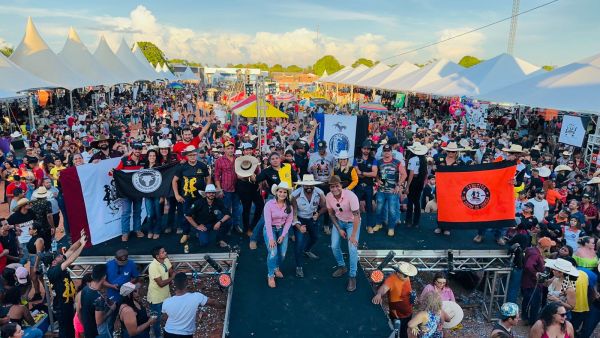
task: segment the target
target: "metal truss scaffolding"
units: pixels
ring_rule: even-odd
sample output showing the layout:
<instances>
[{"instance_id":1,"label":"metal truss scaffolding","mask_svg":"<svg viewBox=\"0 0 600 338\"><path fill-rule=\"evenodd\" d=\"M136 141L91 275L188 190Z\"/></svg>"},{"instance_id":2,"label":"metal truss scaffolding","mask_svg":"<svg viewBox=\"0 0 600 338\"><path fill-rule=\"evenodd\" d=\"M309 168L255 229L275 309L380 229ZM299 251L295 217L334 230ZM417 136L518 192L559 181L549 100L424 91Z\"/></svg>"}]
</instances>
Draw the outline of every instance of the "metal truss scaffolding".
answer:
<instances>
[{"instance_id":1,"label":"metal truss scaffolding","mask_svg":"<svg viewBox=\"0 0 600 338\"><path fill-rule=\"evenodd\" d=\"M471 272L480 271L484 272L484 290L482 304L482 311L487 320L494 320L501 305L505 302L512 265L512 255L508 254L506 250L391 250L396 253L390 264L402 261L411 263L421 271ZM359 250L360 263L364 270L368 272L375 270L390 250Z\"/></svg>"}]
</instances>

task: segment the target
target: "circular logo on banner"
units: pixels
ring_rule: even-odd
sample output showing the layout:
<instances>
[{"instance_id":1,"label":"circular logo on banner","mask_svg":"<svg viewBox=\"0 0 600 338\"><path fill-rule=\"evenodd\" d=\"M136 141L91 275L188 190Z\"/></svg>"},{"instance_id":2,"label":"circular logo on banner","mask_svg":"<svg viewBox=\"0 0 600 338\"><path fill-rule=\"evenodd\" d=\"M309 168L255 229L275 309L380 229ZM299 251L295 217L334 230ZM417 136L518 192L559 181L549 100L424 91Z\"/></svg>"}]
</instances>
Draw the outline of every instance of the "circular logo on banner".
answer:
<instances>
[{"instance_id":1,"label":"circular logo on banner","mask_svg":"<svg viewBox=\"0 0 600 338\"><path fill-rule=\"evenodd\" d=\"M462 191L461 196L463 203L469 208L474 210L478 210L483 208L489 203L490 199L490 191L485 185L478 183L472 183L464 187Z\"/></svg>"},{"instance_id":2,"label":"circular logo on banner","mask_svg":"<svg viewBox=\"0 0 600 338\"><path fill-rule=\"evenodd\" d=\"M139 191L143 193L151 193L157 190L160 186L162 182L162 176L159 171L152 169L142 169L133 174L132 179L133 186Z\"/></svg>"},{"instance_id":3,"label":"circular logo on banner","mask_svg":"<svg viewBox=\"0 0 600 338\"><path fill-rule=\"evenodd\" d=\"M335 156L337 156L342 150L346 150L349 151L349 138L344 134L340 133L336 133L330 138L329 143L329 149L331 153Z\"/></svg>"}]
</instances>

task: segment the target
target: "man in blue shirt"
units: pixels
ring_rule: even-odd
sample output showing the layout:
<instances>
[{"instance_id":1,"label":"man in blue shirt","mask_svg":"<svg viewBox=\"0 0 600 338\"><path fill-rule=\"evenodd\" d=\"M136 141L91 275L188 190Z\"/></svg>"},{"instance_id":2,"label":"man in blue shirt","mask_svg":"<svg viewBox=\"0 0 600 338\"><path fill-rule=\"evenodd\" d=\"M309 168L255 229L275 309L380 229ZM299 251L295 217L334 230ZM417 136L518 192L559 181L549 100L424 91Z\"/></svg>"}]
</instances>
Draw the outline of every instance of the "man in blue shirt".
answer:
<instances>
[{"instance_id":1,"label":"man in blue shirt","mask_svg":"<svg viewBox=\"0 0 600 338\"><path fill-rule=\"evenodd\" d=\"M139 276L139 272L134 261L128 259L128 251L125 249L118 249L115 254L115 258L106 263L107 275L106 281L107 293L108 298L115 303L120 302L121 298L119 291L122 285L128 282L136 283ZM109 327L112 328L116 319L116 313L109 318Z\"/></svg>"}]
</instances>

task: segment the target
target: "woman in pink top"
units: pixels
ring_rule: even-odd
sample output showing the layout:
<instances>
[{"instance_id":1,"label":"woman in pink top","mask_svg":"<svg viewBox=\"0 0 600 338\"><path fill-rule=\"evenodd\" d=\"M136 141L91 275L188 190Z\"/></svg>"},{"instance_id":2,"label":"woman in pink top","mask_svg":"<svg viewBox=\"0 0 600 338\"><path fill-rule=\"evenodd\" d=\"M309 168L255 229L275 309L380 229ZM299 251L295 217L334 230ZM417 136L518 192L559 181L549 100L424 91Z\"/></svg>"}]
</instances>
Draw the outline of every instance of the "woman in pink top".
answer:
<instances>
[{"instance_id":1,"label":"woman in pink top","mask_svg":"<svg viewBox=\"0 0 600 338\"><path fill-rule=\"evenodd\" d=\"M425 295L430 292L437 292L440 296L443 301L450 301L455 302L455 297L452 290L447 286L447 280L443 274L438 272L434 276L432 283L426 286L423 290L420 296L420 299L423 300Z\"/></svg>"},{"instance_id":2,"label":"woman in pink top","mask_svg":"<svg viewBox=\"0 0 600 338\"><path fill-rule=\"evenodd\" d=\"M275 278L284 278L279 268L285 257L288 241L288 232L291 226L293 219L293 210L289 200L289 196L291 189L287 182L281 182L277 185L272 185L271 192L277 198L269 200L265 205L263 216L264 216L265 224L263 233L268 253L267 259L268 277L268 285L272 288L276 287Z\"/></svg>"}]
</instances>

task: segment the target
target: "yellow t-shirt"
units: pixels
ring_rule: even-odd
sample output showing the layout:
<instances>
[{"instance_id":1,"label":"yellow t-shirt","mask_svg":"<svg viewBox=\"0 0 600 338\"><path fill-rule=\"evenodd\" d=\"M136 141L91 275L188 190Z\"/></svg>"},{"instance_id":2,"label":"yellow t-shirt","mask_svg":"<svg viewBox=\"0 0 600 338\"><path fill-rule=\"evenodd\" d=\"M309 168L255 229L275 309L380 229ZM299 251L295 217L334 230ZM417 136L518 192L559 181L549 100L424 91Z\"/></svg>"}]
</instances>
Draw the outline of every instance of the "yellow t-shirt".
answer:
<instances>
[{"instance_id":1,"label":"yellow t-shirt","mask_svg":"<svg viewBox=\"0 0 600 338\"><path fill-rule=\"evenodd\" d=\"M573 309L573 312L585 312L589 311L588 296L588 287L589 281L587 273L583 271L579 271L579 275L578 276L575 284L576 292L576 303Z\"/></svg>"},{"instance_id":2,"label":"yellow t-shirt","mask_svg":"<svg viewBox=\"0 0 600 338\"><path fill-rule=\"evenodd\" d=\"M148 302L152 304L158 304L163 302L163 301L171 296L169 286L161 287L156 283L155 278L159 277L164 280L169 279L169 270L172 266L168 258L162 264L155 259L151 262L148 268L149 282L147 297Z\"/></svg>"},{"instance_id":3,"label":"yellow t-shirt","mask_svg":"<svg viewBox=\"0 0 600 338\"><path fill-rule=\"evenodd\" d=\"M59 167L61 168L54 166L50 171L50 177L52 178L54 186L57 187L58 185L58 180L60 175L60 171L61 171L67 168L63 167Z\"/></svg>"}]
</instances>

